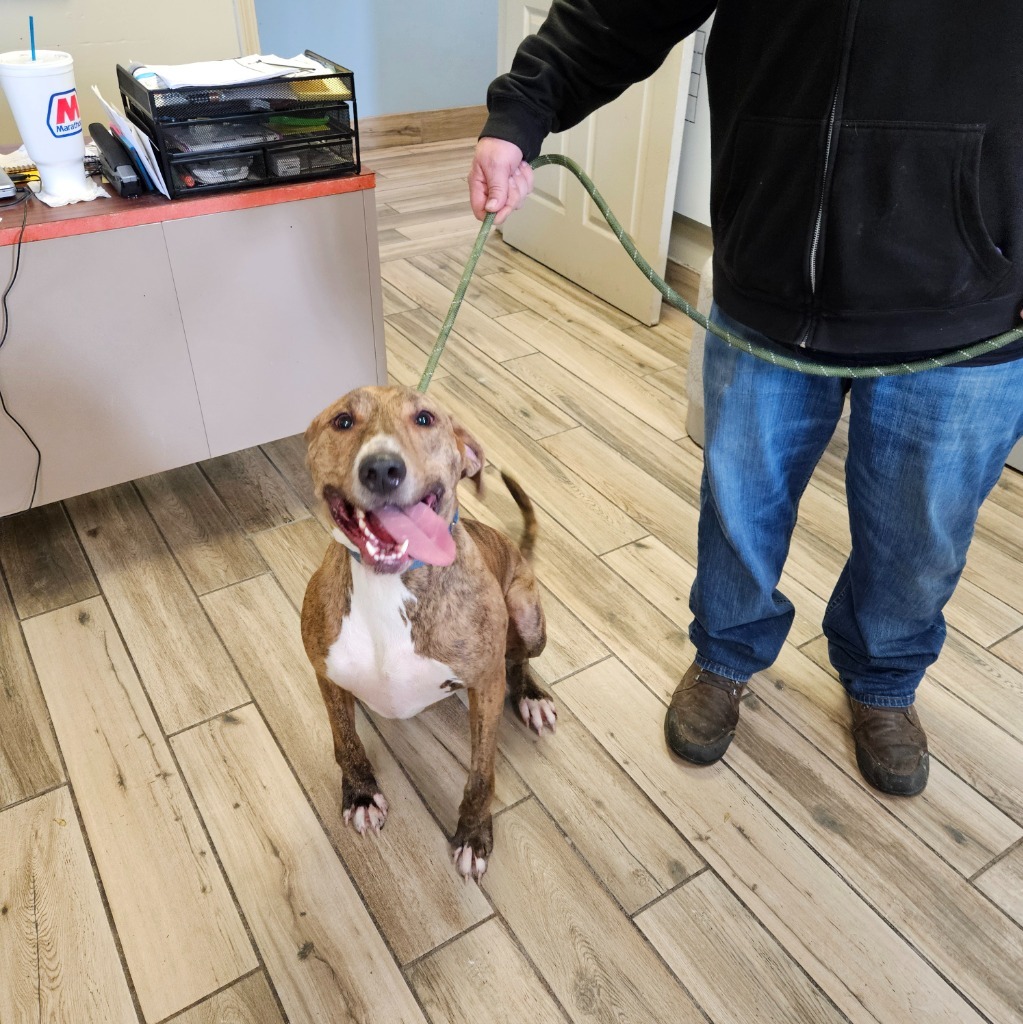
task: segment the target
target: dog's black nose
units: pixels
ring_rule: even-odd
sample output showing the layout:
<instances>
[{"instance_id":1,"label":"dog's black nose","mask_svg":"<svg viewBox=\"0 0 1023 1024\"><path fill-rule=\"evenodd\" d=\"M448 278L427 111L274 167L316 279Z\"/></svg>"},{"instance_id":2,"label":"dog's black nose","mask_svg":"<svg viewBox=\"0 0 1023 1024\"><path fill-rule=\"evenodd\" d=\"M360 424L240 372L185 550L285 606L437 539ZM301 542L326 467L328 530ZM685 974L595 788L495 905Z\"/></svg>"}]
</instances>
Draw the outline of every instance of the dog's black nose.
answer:
<instances>
[{"instance_id":1,"label":"dog's black nose","mask_svg":"<svg viewBox=\"0 0 1023 1024\"><path fill-rule=\"evenodd\" d=\"M406 474L406 466L400 457L393 455L369 455L361 461L359 468L359 479L362 485L372 492L379 494L386 494L393 491L399 487L405 478Z\"/></svg>"}]
</instances>

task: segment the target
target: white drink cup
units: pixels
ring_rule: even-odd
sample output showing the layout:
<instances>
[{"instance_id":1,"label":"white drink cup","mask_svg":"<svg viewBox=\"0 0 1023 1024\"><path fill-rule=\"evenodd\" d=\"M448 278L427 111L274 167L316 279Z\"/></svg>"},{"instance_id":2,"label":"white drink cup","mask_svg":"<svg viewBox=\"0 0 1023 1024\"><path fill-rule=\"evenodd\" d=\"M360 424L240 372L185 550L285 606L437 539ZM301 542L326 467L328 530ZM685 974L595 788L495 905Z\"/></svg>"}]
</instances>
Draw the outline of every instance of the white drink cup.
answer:
<instances>
[{"instance_id":1,"label":"white drink cup","mask_svg":"<svg viewBox=\"0 0 1023 1024\"><path fill-rule=\"evenodd\" d=\"M0 86L5 94L28 155L38 167L44 191L54 197L71 200L84 198L90 191L84 168L85 146L71 55L62 51L38 50L34 61L31 52L22 50L0 53Z\"/></svg>"}]
</instances>

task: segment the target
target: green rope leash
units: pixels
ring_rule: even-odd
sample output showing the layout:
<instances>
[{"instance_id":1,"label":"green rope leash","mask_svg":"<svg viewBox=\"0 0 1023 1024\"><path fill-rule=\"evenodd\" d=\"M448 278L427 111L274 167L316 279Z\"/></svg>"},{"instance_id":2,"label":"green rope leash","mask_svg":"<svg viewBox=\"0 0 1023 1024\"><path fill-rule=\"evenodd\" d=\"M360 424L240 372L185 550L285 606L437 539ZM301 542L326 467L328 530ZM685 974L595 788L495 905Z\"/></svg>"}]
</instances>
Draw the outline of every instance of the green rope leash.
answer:
<instances>
[{"instance_id":1,"label":"green rope leash","mask_svg":"<svg viewBox=\"0 0 1023 1024\"><path fill-rule=\"evenodd\" d=\"M532 164L534 169L549 165L560 165L576 176L634 263L667 301L703 328L730 345L776 366L814 376L853 378L874 378L905 375L956 364L995 350L1023 337L1023 327L1011 330L998 336L934 357L889 365L855 366L826 365L793 355L785 355L740 337L710 322L707 317L689 303L658 275L639 251L590 178L574 160L557 154L539 156ZM445 320L418 387L419 392L425 392L436 368L495 218L491 212L484 219Z\"/></svg>"}]
</instances>

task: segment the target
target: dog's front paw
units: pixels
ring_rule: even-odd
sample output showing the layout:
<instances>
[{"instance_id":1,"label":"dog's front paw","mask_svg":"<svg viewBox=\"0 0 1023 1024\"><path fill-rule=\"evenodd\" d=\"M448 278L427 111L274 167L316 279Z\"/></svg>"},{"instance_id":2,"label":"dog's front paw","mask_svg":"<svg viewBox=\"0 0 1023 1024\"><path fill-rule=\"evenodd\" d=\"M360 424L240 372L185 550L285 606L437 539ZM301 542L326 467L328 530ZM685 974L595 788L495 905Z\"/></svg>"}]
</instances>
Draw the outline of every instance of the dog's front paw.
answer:
<instances>
[{"instance_id":1,"label":"dog's front paw","mask_svg":"<svg viewBox=\"0 0 1023 1024\"><path fill-rule=\"evenodd\" d=\"M526 727L535 731L538 735L542 735L545 728L549 729L552 734L556 731L557 719L557 711L553 699L542 690L543 697L522 697L518 703L518 711Z\"/></svg>"},{"instance_id":2,"label":"dog's front paw","mask_svg":"<svg viewBox=\"0 0 1023 1024\"><path fill-rule=\"evenodd\" d=\"M461 876L467 880L471 877L478 883L487 869L487 858L481 855L470 845L456 847L453 855L456 868Z\"/></svg>"},{"instance_id":3,"label":"dog's front paw","mask_svg":"<svg viewBox=\"0 0 1023 1024\"><path fill-rule=\"evenodd\" d=\"M368 831L376 833L382 830L388 814L388 804L382 793L376 792L371 795L367 794L350 796L346 795L343 801L343 819L346 825L352 825L360 835L364 834Z\"/></svg>"},{"instance_id":4,"label":"dog's front paw","mask_svg":"<svg viewBox=\"0 0 1023 1024\"><path fill-rule=\"evenodd\" d=\"M493 846L492 820L488 814L486 819L473 826L465 826L460 822L452 843L454 849L453 858L456 869L465 880L472 878L478 883L486 871L488 862Z\"/></svg>"}]
</instances>

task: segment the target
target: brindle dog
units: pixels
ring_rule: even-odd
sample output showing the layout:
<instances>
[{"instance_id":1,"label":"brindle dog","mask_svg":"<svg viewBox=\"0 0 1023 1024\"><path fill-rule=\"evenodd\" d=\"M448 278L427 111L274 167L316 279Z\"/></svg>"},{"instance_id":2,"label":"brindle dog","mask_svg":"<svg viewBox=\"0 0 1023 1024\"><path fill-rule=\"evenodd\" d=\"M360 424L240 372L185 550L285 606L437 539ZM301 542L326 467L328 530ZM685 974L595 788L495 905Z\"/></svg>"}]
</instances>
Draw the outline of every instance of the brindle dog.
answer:
<instances>
[{"instance_id":1,"label":"brindle dog","mask_svg":"<svg viewBox=\"0 0 1023 1024\"><path fill-rule=\"evenodd\" d=\"M325 501L335 525L333 542L307 588L302 614L302 639L318 680L330 720L336 760L341 769L343 818L361 833L382 828L388 808L355 727L355 698L386 717L408 718L461 687L467 690L471 739L471 763L453 841L455 865L462 876L480 879L493 847L491 812L498 728L507 689L525 724L540 734L557 726L553 699L532 679L527 662L545 648L545 620L530 562L537 525L531 502L514 480L503 477L523 514L525 526L519 546L483 523L458 520L457 483L468 476L481 491L484 454L475 439L434 401L411 389L366 387L347 394L317 416L307 430L308 464L317 495Z\"/></svg>"}]
</instances>

